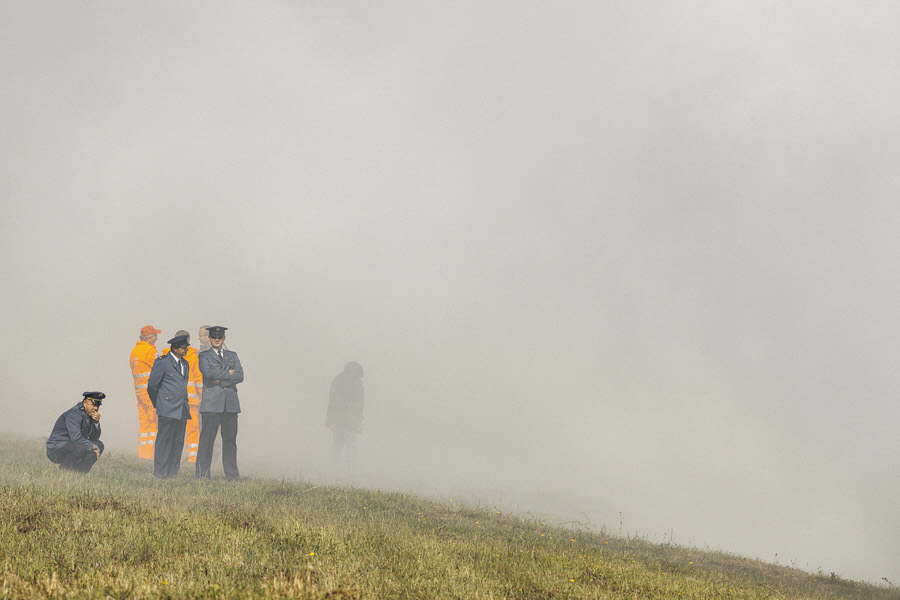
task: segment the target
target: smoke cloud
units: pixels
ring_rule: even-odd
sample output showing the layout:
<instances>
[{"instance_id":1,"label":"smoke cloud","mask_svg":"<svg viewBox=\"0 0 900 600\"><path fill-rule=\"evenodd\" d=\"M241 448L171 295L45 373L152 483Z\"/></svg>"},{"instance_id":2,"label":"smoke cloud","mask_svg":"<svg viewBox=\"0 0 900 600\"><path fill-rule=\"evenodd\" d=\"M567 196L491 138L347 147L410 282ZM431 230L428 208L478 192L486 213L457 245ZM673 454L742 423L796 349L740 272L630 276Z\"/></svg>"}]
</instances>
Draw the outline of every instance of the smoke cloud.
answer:
<instances>
[{"instance_id":1,"label":"smoke cloud","mask_svg":"<svg viewBox=\"0 0 900 600\"><path fill-rule=\"evenodd\" d=\"M0 253L3 389L4 431L46 436L56 416L89 389L104 390L104 437L111 452L136 453L137 420L128 356L142 325L161 327L159 350L176 330L221 323L245 367L238 458L245 473L328 481L331 438L324 424L329 382L350 359L365 366L366 406L357 484L445 495L690 545L715 548L854 578L900 582L897 388L898 364L900 129L900 10L892 3L626 3L369 3L91 3L15 2L0 6Z\"/></svg>"}]
</instances>

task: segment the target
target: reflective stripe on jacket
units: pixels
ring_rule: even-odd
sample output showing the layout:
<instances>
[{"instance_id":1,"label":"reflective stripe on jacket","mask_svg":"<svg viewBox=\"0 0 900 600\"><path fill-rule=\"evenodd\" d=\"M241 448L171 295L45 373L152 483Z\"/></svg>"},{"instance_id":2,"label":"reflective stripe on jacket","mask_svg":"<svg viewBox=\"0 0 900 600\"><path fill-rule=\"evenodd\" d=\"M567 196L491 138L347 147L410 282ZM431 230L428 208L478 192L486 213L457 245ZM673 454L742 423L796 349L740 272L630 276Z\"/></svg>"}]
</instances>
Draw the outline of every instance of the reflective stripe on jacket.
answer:
<instances>
[{"instance_id":1,"label":"reflective stripe on jacket","mask_svg":"<svg viewBox=\"0 0 900 600\"><path fill-rule=\"evenodd\" d=\"M156 360L157 354L155 346L145 341L139 340L131 352L130 359L130 364L133 376L136 391L147 389L147 384L152 368L153 364Z\"/></svg>"}]
</instances>

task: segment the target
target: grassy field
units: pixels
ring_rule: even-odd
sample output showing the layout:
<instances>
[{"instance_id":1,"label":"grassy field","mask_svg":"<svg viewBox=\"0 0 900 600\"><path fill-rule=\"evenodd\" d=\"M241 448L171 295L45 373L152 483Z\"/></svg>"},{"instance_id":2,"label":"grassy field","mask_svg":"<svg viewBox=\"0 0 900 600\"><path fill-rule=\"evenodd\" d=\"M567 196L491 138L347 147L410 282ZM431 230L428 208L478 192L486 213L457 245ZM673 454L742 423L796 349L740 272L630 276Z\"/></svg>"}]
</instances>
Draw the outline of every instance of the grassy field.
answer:
<instances>
[{"instance_id":1,"label":"grassy field","mask_svg":"<svg viewBox=\"0 0 900 600\"><path fill-rule=\"evenodd\" d=\"M150 464L130 458L104 455L88 477L60 471L44 457L42 440L0 437L0 598L24 599L51 598L305 598L328 599L480 598L544 599L611 598L656 599L703 598L752 599L817 598L900 599L897 588L876 587L718 553L557 527L545 522L525 520L486 510L377 490L349 489L270 480L196 481L186 471L178 479L159 481L150 476Z\"/></svg>"}]
</instances>

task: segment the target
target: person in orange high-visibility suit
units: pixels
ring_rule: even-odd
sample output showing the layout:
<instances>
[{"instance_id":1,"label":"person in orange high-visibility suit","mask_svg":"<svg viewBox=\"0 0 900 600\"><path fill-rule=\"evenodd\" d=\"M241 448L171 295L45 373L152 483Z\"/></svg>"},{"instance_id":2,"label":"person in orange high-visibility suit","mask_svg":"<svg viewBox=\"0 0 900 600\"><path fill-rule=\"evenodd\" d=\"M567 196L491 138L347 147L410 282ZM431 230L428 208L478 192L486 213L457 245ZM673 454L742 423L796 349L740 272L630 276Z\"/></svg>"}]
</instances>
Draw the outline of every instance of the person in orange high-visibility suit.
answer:
<instances>
[{"instance_id":1,"label":"person in orange high-visibility suit","mask_svg":"<svg viewBox=\"0 0 900 600\"><path fill-rule=\"evenodd\" d=\"M203 378L199 368L198 357L198 350L190 345L184 358L189 366L189 377L187 387L189 407L191 417L187 422L185 432L185 445L188 463L195 463L198 451L200 430L199 407L202 395ZM190 334L184 330L179 330L174 336L187 335L190 344ZM169 351L168 347L160 355L166 355Z\"/></svg>"},{"instance_id":2,"label":"person in orange high-visibility suit","mask_svg":"<svg viewBox=\"0 0 900 600\"><path fill-rule=\"evenodd\" d=\"M157 415L149 397L147 387L152 366L158 356L155 345L159 330L149 325L143 327L140 332L140 338L131 352L130 359L130 364L134 380L139 426L138 454L140 458L153 460L157 433Z\"/></svg>"}]
</instances>

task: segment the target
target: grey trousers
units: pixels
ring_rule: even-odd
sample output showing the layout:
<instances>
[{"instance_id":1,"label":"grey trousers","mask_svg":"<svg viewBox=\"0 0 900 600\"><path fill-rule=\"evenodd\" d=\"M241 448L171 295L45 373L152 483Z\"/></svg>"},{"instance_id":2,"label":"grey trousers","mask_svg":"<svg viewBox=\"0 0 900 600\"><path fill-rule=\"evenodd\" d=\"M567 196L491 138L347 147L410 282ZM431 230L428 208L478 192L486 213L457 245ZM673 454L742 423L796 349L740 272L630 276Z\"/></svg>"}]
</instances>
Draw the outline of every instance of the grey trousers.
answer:
<instances>
[{"instance_id":1,"label":"grey trousers","mask_svg":"<svg viewBox=\"0 0 900 600\"><path fill-rule=\"evenodd\" d=\"M210 470L214 443L218 432L221 428L223 470L227 480L236 480L240 477L237 463L237 449L236 440L238 429L238 413L223 413L203 412L201 416L201 427L198 452L196 463L196 477L211 477Z\"/></svg>"}]
</instances>

